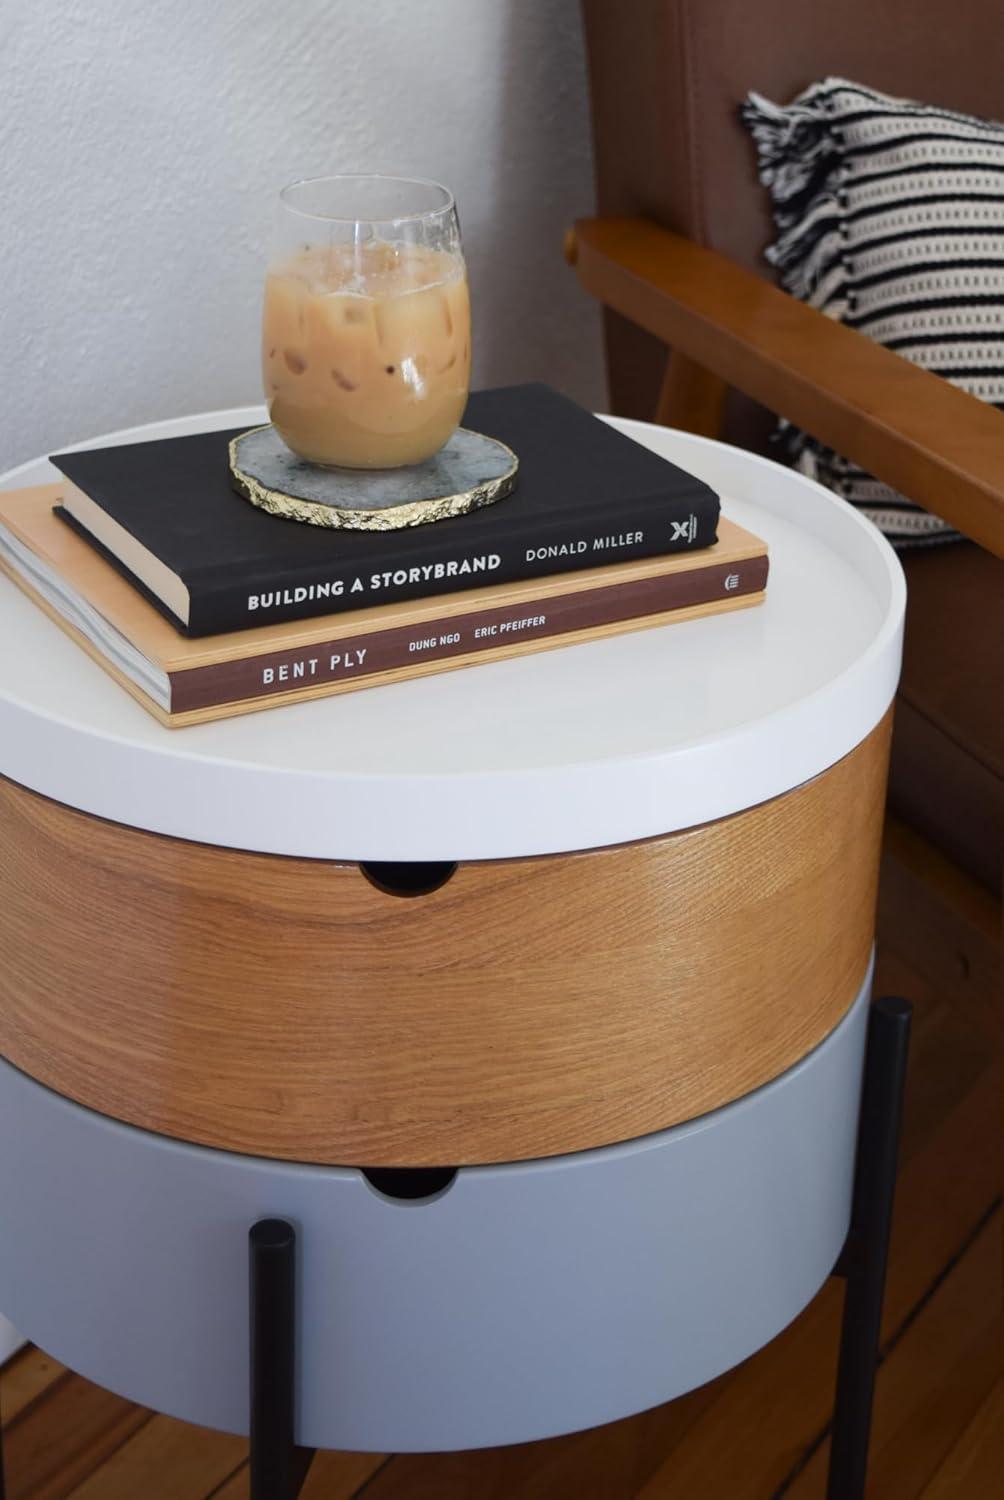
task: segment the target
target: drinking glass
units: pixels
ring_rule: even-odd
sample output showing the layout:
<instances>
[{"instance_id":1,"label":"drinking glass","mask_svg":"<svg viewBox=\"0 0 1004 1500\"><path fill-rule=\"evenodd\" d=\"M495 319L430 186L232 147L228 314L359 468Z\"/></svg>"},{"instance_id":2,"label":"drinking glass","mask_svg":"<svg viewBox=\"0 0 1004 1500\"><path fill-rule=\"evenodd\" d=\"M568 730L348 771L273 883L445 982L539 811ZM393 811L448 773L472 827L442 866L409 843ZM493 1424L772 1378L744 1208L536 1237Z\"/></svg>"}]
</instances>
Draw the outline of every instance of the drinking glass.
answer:
<instances>
[{"instance_id":1,"label":"drinking glass","mask_svg":"<svg viewBox=\"0 0 1004 1500\"><path fill-rule=\"evenodd\" d=\"M358 469L393 468L418 463L438 451L456 429L467 399L470 374L470 311L467 278L454 199L448 189L429 181L381 176L342 175L296 181L282 191L265 286L262 352L263 378L271 422L287 446L311 464Z\"/></svg>"}]
</instances>

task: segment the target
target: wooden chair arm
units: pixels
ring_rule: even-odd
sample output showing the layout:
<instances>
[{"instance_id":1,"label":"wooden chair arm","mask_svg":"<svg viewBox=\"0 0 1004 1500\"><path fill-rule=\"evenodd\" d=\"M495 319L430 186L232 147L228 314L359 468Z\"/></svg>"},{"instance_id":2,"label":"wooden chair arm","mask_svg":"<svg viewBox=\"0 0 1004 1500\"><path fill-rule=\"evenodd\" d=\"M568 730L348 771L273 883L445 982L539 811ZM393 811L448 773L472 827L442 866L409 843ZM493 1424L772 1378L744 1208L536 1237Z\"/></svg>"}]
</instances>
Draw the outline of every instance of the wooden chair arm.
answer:
<instances>
[{"instance_id":1,"label":"wooden chair arm","mask_svg":"<svg viewBox=\"0 0 1004 1500\"><path fill-rule=\"evenodd\" d=\"M566 240L566 257L575 265L581 285L601 302L660 337L670 347L780 414L934 513L998 556L1004 555L1004 414L802 303L721 256L643 219L584 219Z\"/></svg>"}]
</instances>

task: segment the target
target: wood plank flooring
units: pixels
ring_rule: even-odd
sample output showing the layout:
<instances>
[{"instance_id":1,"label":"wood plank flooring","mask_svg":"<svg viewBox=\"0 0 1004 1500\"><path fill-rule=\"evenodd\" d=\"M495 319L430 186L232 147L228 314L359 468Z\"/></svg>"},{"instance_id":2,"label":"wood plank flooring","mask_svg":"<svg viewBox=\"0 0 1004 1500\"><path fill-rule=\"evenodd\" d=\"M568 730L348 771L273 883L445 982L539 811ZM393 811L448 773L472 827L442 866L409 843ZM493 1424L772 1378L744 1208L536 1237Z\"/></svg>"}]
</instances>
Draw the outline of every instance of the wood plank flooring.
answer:
<instances>
[{"instance_id":1,"label":"wood plank flooring","mask_svg":"<svg viewBox=\"0 0 1004 1500\"><path fill-rule=\"evenodd\" d=\"M986 1034L897 957L882 956L877 989L908 995L916 1009L868 1494L878 1500L993 1500L1004 1491L1004 1321L1001 1310L1002 1233L1000 1081ZM486 1500L823 1500L842 1285L832 1280L784 1334L742 1366L675 1403L604 1428L522 1447L454 1455L393 1456L328 1453L318 1456L302 1495L307 1500ZM35 1349L26 1349L0 1371L0 1387L10 1500L247 1500L246 1442L145 1411L90 1384Z\"/></svg>"}]
</instances>

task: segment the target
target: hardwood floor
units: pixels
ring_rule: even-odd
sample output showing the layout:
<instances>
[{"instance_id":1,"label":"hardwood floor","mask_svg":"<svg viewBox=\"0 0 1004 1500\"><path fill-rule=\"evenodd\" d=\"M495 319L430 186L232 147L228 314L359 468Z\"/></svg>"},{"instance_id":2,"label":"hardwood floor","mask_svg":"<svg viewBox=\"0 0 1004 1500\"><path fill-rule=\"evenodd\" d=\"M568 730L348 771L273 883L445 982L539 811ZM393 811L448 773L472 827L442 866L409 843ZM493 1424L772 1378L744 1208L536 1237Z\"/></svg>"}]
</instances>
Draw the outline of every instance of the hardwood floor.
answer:
<instances>
[{"instance_id":1,"label":"hardwood floor","mask_svg":"<svg viewBox=\"0 0 1004 1500\"><path fill-rule=\"evenodd\" d=\"M900 960L888 954L880 960L877 990L907 994L916 1008L868 1493L881 1500L995 1500L1004 1470L1004 1321L1001 1314L1000 1083L986 1035ZM611 1426L523 1447L456 1455L393 1456L326 1453L317 1457L302 1496L307 1500L498 1500L817 1500L824 1495L827 1441L842 1294L841 1284L830 1280L803 1314L774 1342L733 1372L676 1402ZM247 1500L246 1443L150 1413L91 1385L34 1349L26 1349L0 1372L9 1500Z\"/></svg>"}]
</instances>

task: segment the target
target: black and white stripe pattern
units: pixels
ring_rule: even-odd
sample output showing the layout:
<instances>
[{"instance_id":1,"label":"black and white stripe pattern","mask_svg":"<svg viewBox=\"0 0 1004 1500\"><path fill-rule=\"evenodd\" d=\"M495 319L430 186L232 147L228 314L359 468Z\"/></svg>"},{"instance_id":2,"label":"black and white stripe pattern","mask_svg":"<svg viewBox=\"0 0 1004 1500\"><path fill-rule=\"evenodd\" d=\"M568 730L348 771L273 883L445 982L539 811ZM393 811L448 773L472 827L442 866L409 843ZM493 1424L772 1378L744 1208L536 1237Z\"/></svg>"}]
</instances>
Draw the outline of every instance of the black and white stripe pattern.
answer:
<instances>
[{"instance_id":1,"label":"black and white stripe pattern","mask_svg":"<svg viewBox=\"0 0 1004 1500\"><path fill-rule=\"evenodd\" d=\"M812 85L785 108L751 92L740 112L756 142L761 179L771 192L777 238L766 252L786 290L981 399L1004 408L1004 125L891 97L839 78ZM917 545L956 538L953 529L808 436L782 422L778 437L798 467L840 492L874 521L896 545Z\"/></svg>"}]
</instances>

